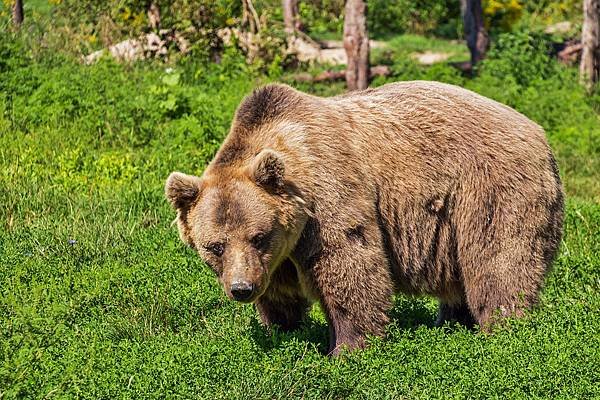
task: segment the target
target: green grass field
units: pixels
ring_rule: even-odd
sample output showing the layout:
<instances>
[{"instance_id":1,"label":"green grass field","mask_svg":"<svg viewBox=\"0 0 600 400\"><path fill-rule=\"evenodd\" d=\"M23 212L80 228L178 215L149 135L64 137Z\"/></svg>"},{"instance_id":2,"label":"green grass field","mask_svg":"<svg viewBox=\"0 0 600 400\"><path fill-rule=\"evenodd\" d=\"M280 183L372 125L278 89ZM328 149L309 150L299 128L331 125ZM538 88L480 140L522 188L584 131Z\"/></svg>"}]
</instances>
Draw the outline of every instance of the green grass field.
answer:
<instances>
[{"instance_id":1,"label":"green grass field","mask_svg":"<svg viewBox=\"0 0 600 400\"><path fill-rule=\"evenodd\" d=\"M525 319L510 321L491 336L452 326L433 328L437 305L433 299L397 297L386 339L373 339L368 349L336 358L326 357L327 327L322 313L316 306L301 331L267 335L252 307L228 301L209 269L181 243L171 222L175 216L163 196L163 182L172 170L200 174L226 133L234 111L241 98L255 86L280 76L262 76L232 55L225 55L221 66L184 63L168 74L160 64L121 66L106 61L89 68L58 57L45 61L30 60L21 47L0 43L0 368L0 398L195 398L206 399L305 398L318 399L375 398L404 399L463 398L600 398L600 126L597 97L587 98L577 84L576 72L545 59L533 66L535 78L523 79L532 59L519 63L509 50L492 55L476 79L463 78L449 66L420 67L400 55L390 58L396 75L388 79L437 79L462 85L509 104L543 125L558 158L567 193L565 234L558 259L542 293L540 304ZM336 93L341 85L303 85L298 87L314 93Z\"/></svg>"}]
</instances>

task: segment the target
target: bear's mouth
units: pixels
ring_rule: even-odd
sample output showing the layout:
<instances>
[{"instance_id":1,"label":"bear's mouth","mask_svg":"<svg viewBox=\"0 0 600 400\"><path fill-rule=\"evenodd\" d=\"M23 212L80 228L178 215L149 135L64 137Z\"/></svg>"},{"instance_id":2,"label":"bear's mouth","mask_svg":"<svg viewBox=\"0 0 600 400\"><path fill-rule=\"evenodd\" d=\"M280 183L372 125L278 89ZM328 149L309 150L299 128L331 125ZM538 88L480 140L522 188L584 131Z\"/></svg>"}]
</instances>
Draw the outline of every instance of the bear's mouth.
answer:
<instances>
[{"instance_id":1,"label":"bear's mouth","mask_svg":"<svg viewBox=\"0 0 600 400\"><path fill-rule=\"evenodd\" d=\"M235 298L233 295L229 294L228 293L228 297L232 300L239 303L246 304L251 304L258 300L260 296L259 294L253 294L249 297L244 299Z\"/></svg>"}]
</instances>

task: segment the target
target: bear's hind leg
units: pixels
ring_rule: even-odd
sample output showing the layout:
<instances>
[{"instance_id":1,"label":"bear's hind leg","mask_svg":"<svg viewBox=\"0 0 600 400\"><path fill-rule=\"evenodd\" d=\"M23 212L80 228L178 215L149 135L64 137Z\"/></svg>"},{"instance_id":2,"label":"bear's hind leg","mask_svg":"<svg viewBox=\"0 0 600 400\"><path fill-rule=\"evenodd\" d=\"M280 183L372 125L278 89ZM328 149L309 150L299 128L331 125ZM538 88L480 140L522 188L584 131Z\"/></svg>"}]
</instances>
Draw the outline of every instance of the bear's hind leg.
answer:
<instances>
[{"instance_id":1,"label":"bear's hind leg","mask_svg":"<svg viewBox=\"0 0 600 400\"><path fill-rule=\"evenodd\" d=\"M483 331L490 331L493 325L505 317L519 317L536 302L547 270L551 261L547 249L555 240L548 223L549 214L542 194L538 194L539 201L531 201L532 193L528 197L521 193L505 193L497 190L487 192L480 188L466 193L462 197L464 204L459 203L456 207L465 213L455 216L457 227L457 259L461 273L466 300L470 310L477 323ZM531 190L536 187L527 186L522 190Z\"/></svg>"},{"instance_id":2,"label":"bear's hind leg","mask_svg":"<svg viewBox=\"0 0 600 400\"><path fill-rule=\"evenodd\" d=\"M489 332L494 324L504 317L514 316L519 317L537 301L539 289L543 280L543 266L539 264L535 266L536 260L532 255L521 255L517 252L507 252L500 253L495 257L489 259L473 271L464 273L465 288L467 303L476 322L483 331Z\"/></svg>"}]
</instances>

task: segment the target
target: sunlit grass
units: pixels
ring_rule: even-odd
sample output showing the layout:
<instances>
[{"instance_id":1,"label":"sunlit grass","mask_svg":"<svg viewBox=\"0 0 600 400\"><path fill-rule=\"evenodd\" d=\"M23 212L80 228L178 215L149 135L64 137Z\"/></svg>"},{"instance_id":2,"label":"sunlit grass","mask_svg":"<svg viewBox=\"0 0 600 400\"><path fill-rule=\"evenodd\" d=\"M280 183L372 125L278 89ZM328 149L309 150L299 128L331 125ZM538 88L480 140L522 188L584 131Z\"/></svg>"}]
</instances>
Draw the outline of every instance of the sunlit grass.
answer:
<instances>
[{"instance_id":1,"label":"sunlit grass","mask_svg":"<svg viewBox=\"0 0 600 400\"><path fill-rule=\"evenodd\" d=\"M209 69L191 64L176 67L182 78L174 85L165 84L163 66L122 67L108 62L87 68L74 63L30 66L4 71L0 84L0 338L0 398L32 397L133 398L305 398L324 399L367 398L599 398L598 373L600 366L600 179L597 114L569 81L547 86L532 85L523 93L513 93L484 76L469 80L447 66L417 68L400 53L391 59L397 74L388 80L427 78L455 82L514 104L546 128L560 166L568 197L564 241L538 306L525 319L509 322L491 336L456 327L433 328L437 302L428 298L397 297L386 339L373 339L368 349L334 359L325 356L328 331L322 312L315 306L306 324L297 332L267 334L251 306L228 302L208 268L180 242L171 222L175 216L163 197L163 181L173 169L199 174L219 146L239 101L252 87L269 80L248 70L243 60ZM429 39L391 39L390 46L409 52L426 49L465 52L449 44L437 44ZM342 92L343 85L300 85L301 89L328 95ZM543 101L567 96L569 103L549 112Z\"/></svg>"}]
</instances>

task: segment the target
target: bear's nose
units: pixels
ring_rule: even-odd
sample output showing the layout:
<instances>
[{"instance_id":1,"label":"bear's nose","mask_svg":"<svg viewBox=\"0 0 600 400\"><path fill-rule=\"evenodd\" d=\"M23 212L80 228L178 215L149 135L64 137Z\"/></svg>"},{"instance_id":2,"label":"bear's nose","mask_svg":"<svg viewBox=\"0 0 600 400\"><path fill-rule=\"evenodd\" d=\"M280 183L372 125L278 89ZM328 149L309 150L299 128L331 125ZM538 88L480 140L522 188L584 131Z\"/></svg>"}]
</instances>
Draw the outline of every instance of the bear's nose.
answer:
<instances>
[{"instance_id":1,"label":"bear's nose","mask_svg":"<svg viewBox=\"0 0 600 400\"><path fill-rule=\"evenodd\" d=\"M252 295L254 290L254 285L250 283L246 282L241 282L237 281L231 284L231 293L235 300L242 301L249 299Z\"/></svg>"}]
</instances>

